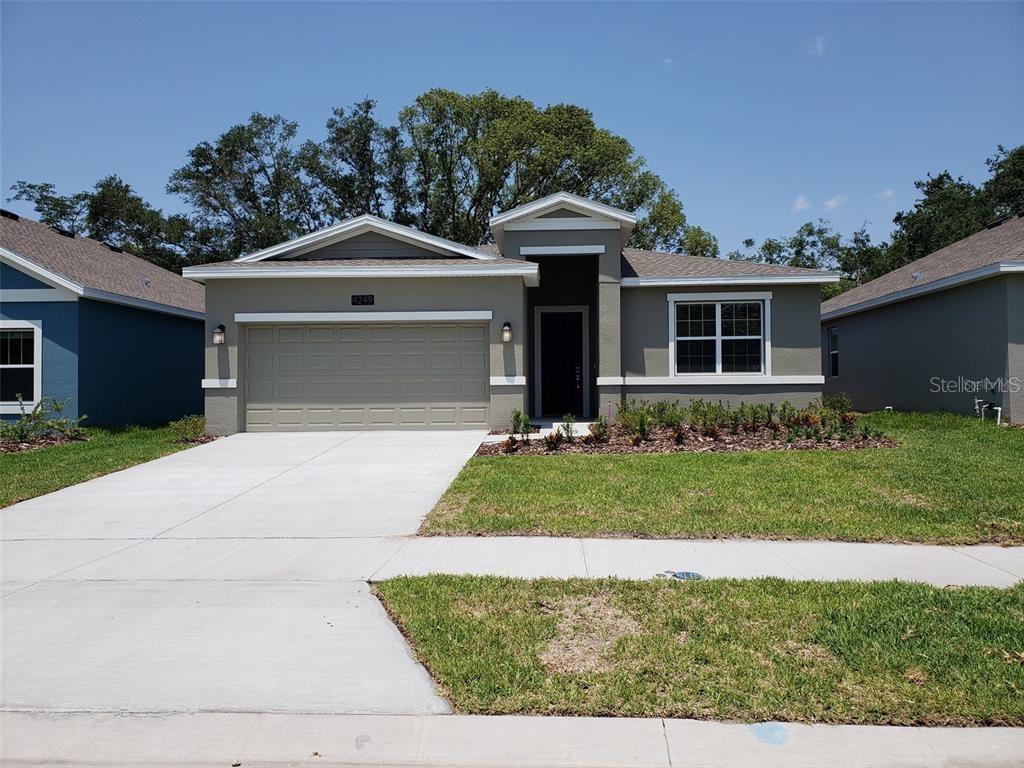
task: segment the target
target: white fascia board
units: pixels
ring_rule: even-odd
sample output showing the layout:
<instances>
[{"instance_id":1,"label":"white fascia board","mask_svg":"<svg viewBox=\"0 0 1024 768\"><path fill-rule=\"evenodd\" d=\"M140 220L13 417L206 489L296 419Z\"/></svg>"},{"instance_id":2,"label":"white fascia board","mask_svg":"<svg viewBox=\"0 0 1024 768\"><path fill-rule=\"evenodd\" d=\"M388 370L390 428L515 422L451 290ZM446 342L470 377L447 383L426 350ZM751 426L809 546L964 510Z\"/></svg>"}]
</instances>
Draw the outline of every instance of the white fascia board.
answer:
<instances>
[{"instance_id":1,"label":"white fascia board","mask_svg":"<svg viewBox=\"0 0 1024 768\"><path fill-rule=\"evenodd\" d=\"M589 254L605 254L605 245L575 245L553 246L522 246L519 250L521 256L540 255L566 255Z\"/></svg>"},{"instance_id":2,"label":"white fascia board","mask_svg":"<svg viewBox=\"0 0 1024 768\"><path fill-rule=\"evenodd\" d=\"M183 276L201 282L211 279L274 278L323 278L327 277L350 278L414 278L447 277L522 277L527 286L539 285L539 269L536 264L495 267L484 267L468 265L457 267L311 267L307 266L285 267L256 267L248 268L226 267L217 268L191 267L183 269Z\"/></svg>"},{"instance_id":3,"label":"white fascia board","mask_svg":"<svg viewBox=\"0 0 1024 768\"><path fill-rule=\"evenodd\" d=\"M666 287L730 285L782 285L825 284L837 282L841 279L838 274L830 273L821 273L817 275L776 275L772 276L764 275L709 277L672 277L622 278L621 287Z\"/></svg>"},{"instance_id":4,"label":"white fascia board","mask_svg":"<svg viewBox=\"0 0 1024 768\"><path fill-rule=\"evenodd\" d=\"M277 313L236 313L233 320L237 323L325 323L410 322L449 322L490 321L494 314L489 310L477 310L473 311L405 311L383 312L315 312Z\"/></svg>"},{"instance_id":5,"label":"white fascia board","mask_svg":"<svg viewBox=\"0 0 1024 768\"><path fill-rule=\"evenodd\" d=\"M335 242L339 242L370 231L381 234L440 253L455 254L479 260L492 260L501 258L492 254L483 253L469 247L367 214L262 250L236 259L242 262L253 262L286 255L294 256Z\"/></svg>"},{"instance_id":6,"label":"white fascia board","mask_svg":"<svg viewBox=\"0 0 1024 768\"><path fill-rule=\"evenodd\" d=\"M201 380L201 387L204 389L230 389L237 388L237 379L204 379Z\"/></svg>"},{"instance_id":7,"label":"white fascia board","mask_svg":"<svg viewBox=\"0 0 1024 768\"><path fill-rule=\"evenodd\" d=\"M631 228L637 222L634 214L566 192L559 192L499 214L489 220L490 228L501 227L511 221L541 215L548 211L563 207L585 214L612 219Z\"/></svg>"},{"instance_id":8,"label":"white fascia board","mask_svg":"<svg viewBox=\"0 0 1024 768\"><path fill-rule=\"evenodd\" d=\"M554 231L577 230L618 230L622 227L620 223L613 221L598 220L589 218L545 218L511 222L504 226L504 231Z\"/></svg>"},{"instance_id":9,"label":"white fascia board","mask_svg":"<svg viewBox=\"0 0 1024 768\"><path fill-rule=\"evenodd\" d=\"M204 313L151 301L95 289L85 288L82 294L82 298L116 304L166 314L199 320L206 318Z\"/></svg>"},{"instance_id":10,"label":"white fascia board","mask_svg":"<svg viewBox=\"0 0 1024 768\"><path fill-rule=\"evenodd\" d=\"M703 374L689 374L668 377L626 376L620 380L616 377L603 377L598 383L623 384L627 386L701 386L705 387L716 386L758 385L820 385L824 383L824 376L816 375Z\"/></svg>"},{"instance_id":11,"label":"white fascia board","mask_svg":"<svg viewBox=\"0 0 1024 768\"><path fill-rule=\"evenodd\" d=\"M526 386L526 376L491 376L489 382L491 387L512 386Z\"/></svg>"},{"instance_id":12,"label":"white fascia board","mask_svg":"<svg viewBox=\"0 0 1024 768\"><path fill-rule=\"evenodd\" d=\"M4 247L0 247L0 261L6 262L47 284L68 290L77 295L81 296L83 292L83 286L47 269L24 257Z\"/></svg>"},{"instance_id":13,"label":"white fascia board","mask_svg":"<svg viewBox=\"0 0 1024 768\"><path fill-rule=\"evenodd\" d=\"M996 263L974 270L940 279L920 286L916 286L877 298L864 301L847 307L822 314L821 320L826 321L927 294L974 282L1003 274L1024 273L1024 261Z\"/></svg>"}]
</instances>

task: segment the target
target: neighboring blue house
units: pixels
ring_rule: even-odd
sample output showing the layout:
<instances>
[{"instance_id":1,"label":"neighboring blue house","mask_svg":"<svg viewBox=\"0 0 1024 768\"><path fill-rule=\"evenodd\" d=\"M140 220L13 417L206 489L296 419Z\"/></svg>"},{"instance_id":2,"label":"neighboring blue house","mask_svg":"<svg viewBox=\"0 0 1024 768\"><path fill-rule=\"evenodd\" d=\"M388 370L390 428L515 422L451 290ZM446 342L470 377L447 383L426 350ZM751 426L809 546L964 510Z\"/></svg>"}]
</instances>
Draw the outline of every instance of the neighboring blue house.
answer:
<instances>
[{"instance_id":1,"label":"neighboring blue house","mask_svg":"<svg viewBox=\"0 0 1024 768\"><path fill-rule=\"evenodd\" d=\"M87 426L156 425L185 415L203 413L204 289L194 282L95 240L76 236L0 210L0 419L10 419L19 416L18 395L31 407L43 396L66 402L66 416L87 415Z\"/></svg>"}]
</instances>

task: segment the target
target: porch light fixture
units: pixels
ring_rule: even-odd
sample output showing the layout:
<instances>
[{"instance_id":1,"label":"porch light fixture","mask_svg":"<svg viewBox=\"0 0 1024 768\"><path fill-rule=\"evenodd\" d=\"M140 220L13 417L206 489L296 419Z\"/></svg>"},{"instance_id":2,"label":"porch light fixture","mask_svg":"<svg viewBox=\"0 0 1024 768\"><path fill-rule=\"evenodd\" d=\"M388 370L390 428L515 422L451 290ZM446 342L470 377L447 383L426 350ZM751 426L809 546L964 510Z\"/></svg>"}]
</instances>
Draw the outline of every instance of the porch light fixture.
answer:
<instances>
[{"instance_id":1,"label":"porch light fixture","mask_svg":"<svg viewBox=\"0 0 1024 768\"><path fill-rule=\"evenodd\" d=\"M225 327L223 324L219 324L212 332L212 343L215 345L221 345L225 343Z\"/></svg>"},{"instance_id":2,"label":"porch light fixture","mask_svg":"<svg viewBox=\"0 0 1024 768\"><path fill-rule=\"evenodd\" d=\"M512 331L511 324L506 321L503 325L501 330L502 336L502 340L504 343L508 343L512 341Z\"/></svg>"}]
</instances>

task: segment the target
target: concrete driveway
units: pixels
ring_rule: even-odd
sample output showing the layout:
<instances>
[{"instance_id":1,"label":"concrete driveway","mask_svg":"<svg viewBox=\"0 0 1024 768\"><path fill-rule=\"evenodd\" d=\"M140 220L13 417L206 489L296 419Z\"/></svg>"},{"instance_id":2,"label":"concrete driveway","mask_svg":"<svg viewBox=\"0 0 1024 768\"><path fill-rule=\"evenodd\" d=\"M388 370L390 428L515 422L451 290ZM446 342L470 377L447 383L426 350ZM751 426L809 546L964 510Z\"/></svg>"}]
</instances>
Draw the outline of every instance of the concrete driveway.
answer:
<instances>
[{"instance_id":1,"label":"concrete driveway","mask_svg":"<svg viewBox=\"0 0 1024 768\"><path fill-rule=\"evenodd\" d=\"M0 510L2 601L0 605L0 643L3 649L0 707L28 711L435 713L449 710L364 582L403 545L394 536L411 534L480 442L482 433L337 432L331 433L236 435Z\"/></svg>"}]
</instances>

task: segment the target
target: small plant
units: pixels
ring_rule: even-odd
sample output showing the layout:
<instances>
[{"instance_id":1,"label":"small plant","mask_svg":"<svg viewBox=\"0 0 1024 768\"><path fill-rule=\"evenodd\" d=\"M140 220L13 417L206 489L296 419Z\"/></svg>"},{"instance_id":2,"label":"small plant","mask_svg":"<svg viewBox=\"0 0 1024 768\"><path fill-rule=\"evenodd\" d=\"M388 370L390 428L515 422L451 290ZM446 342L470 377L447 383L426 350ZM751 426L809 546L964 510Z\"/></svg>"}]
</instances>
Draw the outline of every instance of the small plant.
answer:
<instances>
[{"instance_id":1,"label":"small plant","mask_svg":"<svg viewBox=\"0 0 1024 768\"><path fill-rule=\"evenodd\" d=\"M837 392L823 396L823 406L829 409L844 413L854 411L852 402L848 395L844 392Z\"/></svg>"},{"instance_id":2,"label":"small plant","mask_svg":"<svg viewBox=\"0 0 1024 768\"><path fill-rule=\"evenodd\" d=\"M562 432L558 429L556 429L543 436L544 448L549 451L556 451L560 446L563 439Z\"/></svg>"},{"instance_id":3,"label":"small plant","mask_svg":"<svg viewBox=\"0 0 1024 768\"><path fill-rule=\"evenodd\" d=\"M685 424L681 423L674 428L673 433L674 442L678 445L682 445L686 443L688 435L688 430Z\"/></svg>"},{"instance_id":4,"label":"small plant","mask_svg":"<svg viewBox=\"0 0 1024 768\"><path fill-rule=\"evenodd\" d=\"M502 443L502 449L505 453L510 454L516 452L519 446L517 439L514 435L509 435Z\"/></svg>"},{"instance_id":5,"label":"small plant","mask_svg":"<svg viewBox=\"0 0 1024 768\"><path fill-rule=\"evenodd\" d=\"M188 415L177 420L170 422L168 426L175 438L176 442L187 443L197 442L205 433L205 418L201 415Z\"/></svg>"},{"instance_id":6,"label":"small plant","mask_svg":"<svg viewBox=\"0 0 1024 768\"><path fill-rule=\"evenodd\" d=\"M597 443L607 443L610 437L610 429L607 417L600 413L590 426L589 433L590 442Z\"/></svg>"},{"instance_id":7,"label":"small plant","mask_svg":"<svg viewBox=\"0 0 1024 768\"><path fill-rule=\"evenodd\" d=\"M81 422L87 418L84 414L76 419L62 416L67 401L60 401L44 396L30 410L19 394L17 398L21 413L20 417L12 422L0 422L0 442L24 443L49 437L62 437L69 440L85 440L86 434Z\"/></svg>"},{"instance_id":8,"label":"small plant","mask_svg":"<svg viewBox=\"0 0 1024 768\"><path fill-rule=\"evenodd\" d=\"M574 426L576 422L576 418L572 413L563 416L562 422L558 429L562 434L565 441L570 443L574 441L575 435L574 430Z\"/></svg>"}]
</instances>

